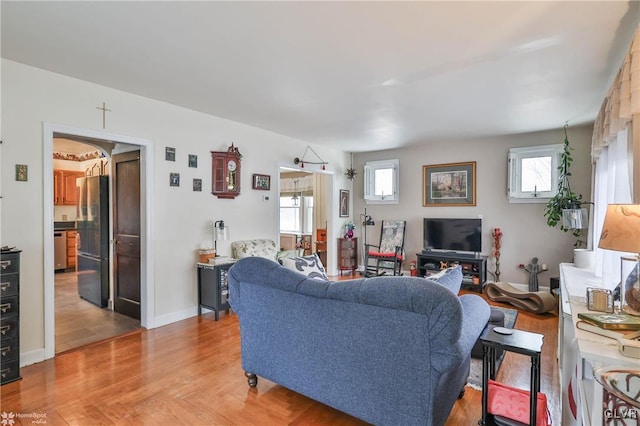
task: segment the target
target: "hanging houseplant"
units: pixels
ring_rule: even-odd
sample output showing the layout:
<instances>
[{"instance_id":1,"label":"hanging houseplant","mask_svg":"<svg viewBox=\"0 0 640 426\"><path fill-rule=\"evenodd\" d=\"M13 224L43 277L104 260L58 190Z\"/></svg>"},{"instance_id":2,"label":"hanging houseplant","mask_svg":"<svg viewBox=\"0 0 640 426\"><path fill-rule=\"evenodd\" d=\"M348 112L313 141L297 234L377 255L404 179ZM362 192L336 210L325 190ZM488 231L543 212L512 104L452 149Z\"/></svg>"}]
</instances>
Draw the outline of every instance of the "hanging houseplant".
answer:
<instances>
[{"instance_id":1,"label":"hanging houseplant","mask_svg":"<svg viewBox=\"0 0 640 426\"><path fill-rule=\"evenodd\" d=\"M570 169L573 159L571 155L572 148L569 146L569 142L567 134L567 124L565 124L564 129L565 136L563 150L560 156L560 163L558 167L559 175L557 193L550 199L546 205L544 214L550 227L555 227L560 223L560 229L565 232L571 231L575 237L579 237L581 233L581 229L566 228L563 224L563 210L570 209L580 209L582 201L582 195L577 194L570 189L569 178L571 176Z\"/></svg>"}]
</instances>

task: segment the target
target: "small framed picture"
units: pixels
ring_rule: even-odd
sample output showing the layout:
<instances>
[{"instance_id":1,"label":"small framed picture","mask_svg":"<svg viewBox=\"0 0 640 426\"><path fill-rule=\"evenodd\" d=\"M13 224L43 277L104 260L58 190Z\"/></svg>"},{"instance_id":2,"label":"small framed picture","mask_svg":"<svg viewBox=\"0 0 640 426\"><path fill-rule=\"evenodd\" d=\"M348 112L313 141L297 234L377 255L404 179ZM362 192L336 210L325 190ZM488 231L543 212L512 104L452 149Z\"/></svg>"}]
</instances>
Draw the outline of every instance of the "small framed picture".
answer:
<instances>
[{"instance_id":1,"label":"small framed picture","mask_svg":"<svg viewBox=\"0 0 640 426\"><path fill-rule=\"evenodd\" d=\"M178 173L170 173L170 186L172 186L176 187L180 186L180 174Z\"/></svg>"},{"instance_id":2,"label":"small framed picture","mask_svg":"<svg viewBox=\"0 0 640 426\"><path fill-rule=\"evenodd\" d=\"M197 168L197 155L189 154L188 157L188 166L193 168Z\"/></svg>"},{"instance_id":3,"label":"small framed picture","mask_svg":"<svg viewBox=\"0 0 640 426\"><path fill-rule=\"evenodd\" d=\"M260 190L270 190L270 175L257 174L253 174L252 187L253 189Z\"/></svg>"},{"instance_id":4,"label":"small framed picture","mask_svg":"<svg viewBox=\"0 0 640 426\"><path fill-rule=\"evenodd\" d=\"M342 217L348 217L349 215L349 190L342 189L340 190L340 194L339 201L340 199L339 212L339 216Z\"/></svg>"},{"instance_id":5,"label":"small framed picture","mask_svg":"<svg viewBox=\"0 0 640 426\"><path fill-rule=\"evenodd\" d=\"M28 179L28 166L26 165L20 164L16 164L15 167L15 180L18 181L27 181Z\"/></svg>"},{"instance_id":6,"label":"small framed picture","mask_svg":"<svg viewBox=\"0 0 640 426\"><path fill-rule=\"evenodd\" d=\"M176 149L172 147L166 147L165 150L165 160L168 161L175 161L175 159Z\"/></svg>"},{"instance_id":7,"label":"small framed picture","mask_svg":"<svg viewBox=\"0 0 640 426\"><path fill-rule=\"evenodd\" d=\"M193 191L201 192L202 190L202 179L193 178Z\"/></svg>"}]
</instances>

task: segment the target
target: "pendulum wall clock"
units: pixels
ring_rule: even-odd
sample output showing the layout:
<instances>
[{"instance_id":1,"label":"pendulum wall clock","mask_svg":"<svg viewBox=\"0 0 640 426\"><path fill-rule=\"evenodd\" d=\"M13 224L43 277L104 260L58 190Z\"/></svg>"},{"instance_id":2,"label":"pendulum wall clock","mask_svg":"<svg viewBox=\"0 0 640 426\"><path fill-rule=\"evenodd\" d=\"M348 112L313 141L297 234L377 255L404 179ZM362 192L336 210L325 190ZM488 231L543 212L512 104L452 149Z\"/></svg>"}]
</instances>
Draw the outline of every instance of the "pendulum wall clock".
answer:
<instances>
[{"instance_id":1,"label":"pendulum wall clock","mask_svg":"<svg viewBox=\"0 0 640 426\"><path fill-rule=\"evenodd\" d=\"M212 151L212 194L220 198L225 198L232 199L240 194L241 159L242 157L237 147L232 144L227 151L222 152Z\"/></svg>"}]
</instances>

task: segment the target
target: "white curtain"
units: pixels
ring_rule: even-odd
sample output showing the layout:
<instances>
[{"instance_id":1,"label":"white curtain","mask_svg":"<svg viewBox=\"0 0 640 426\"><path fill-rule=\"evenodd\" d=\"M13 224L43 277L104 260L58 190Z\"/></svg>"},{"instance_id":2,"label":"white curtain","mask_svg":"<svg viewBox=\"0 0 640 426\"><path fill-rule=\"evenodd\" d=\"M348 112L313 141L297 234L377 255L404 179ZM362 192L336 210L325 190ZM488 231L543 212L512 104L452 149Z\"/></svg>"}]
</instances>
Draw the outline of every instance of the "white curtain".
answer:
<instances>
[{"instance_id":1,"label":"white curtain","mask_svg":"<svg viewBox=\"0 0 640 426\"><path fill-rule=\"evenodd\" d=\"M280 191L281 195L293 194L294 192L299 193L312 193L314 184L314 175L310 175L306 176L303 176L291 178L280 178Z\"/></svg>"},{"instance_id":2,"label":"white curtain","mask_svg":"<svg viewBox=\"0 0 640 426\"><path fill-rule=\"evenodd\" d=\"M626 255L625 253L599 249L597 246L601 232L608 204L627 204L632 203L632 197L630 183L630 174L627 147L630 133L626 128L617 132L616 136L609 139L608 146L602 148L596 163L594 190L594 231L595 239L594 243L595 257L595 275L603 278L603 287L608 288L614 288L620 280L620 257Z\"/></svg>"},{"instance_id":3,"label":"white curtain","mask_svg":"<svg viewBox=\"0 0 640 426\"><path fill-rule=\"evenodd\" d=\"M613 203L628 204L633 202L631 179L633 175L629 158L628 144L633 144L630 130L640 114L640 24L635 33L628 52L595 120L592 144L592 159L595 164L594 195L594 230L595 274L603 279L603 287L614 288L620 280L620 257L628 254L597 248L606 211L607 205Z\"/></svg>"}]
</instances>

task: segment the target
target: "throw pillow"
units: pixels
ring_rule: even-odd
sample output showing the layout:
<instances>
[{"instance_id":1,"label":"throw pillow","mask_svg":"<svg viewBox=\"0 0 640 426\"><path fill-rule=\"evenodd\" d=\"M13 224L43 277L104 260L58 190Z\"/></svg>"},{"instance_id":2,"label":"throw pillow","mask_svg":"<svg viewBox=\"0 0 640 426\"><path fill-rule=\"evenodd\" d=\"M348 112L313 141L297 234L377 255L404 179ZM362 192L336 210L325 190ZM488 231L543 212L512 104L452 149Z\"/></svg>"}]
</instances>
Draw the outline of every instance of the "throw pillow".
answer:
<instances>
[{"instance_id":1,"label":"throw pillow","mask_svg":"<svg viewBox=\"0 0 640 426\"><path fill-rule=\"evenodd\" d=\"M461 284L460 275L453 272L460 268L459 264L455 266L445 269L431 276L427 277L427 279L434 281L448 288L455 294L459 292Z\"/></svg>"},{"instance_id":2,"label":"throw pillow","mask_svg":"<svg viewBox=\"0 0 640 426\"><path fill-rule=\"evenodd\" d=\"M308 256L284 258L282 261L283 266L287 268L301 273L310 278L327 281L329 280L326 274L324 267L317 254L315 254Z\"/></svg>"}]
</instances>

